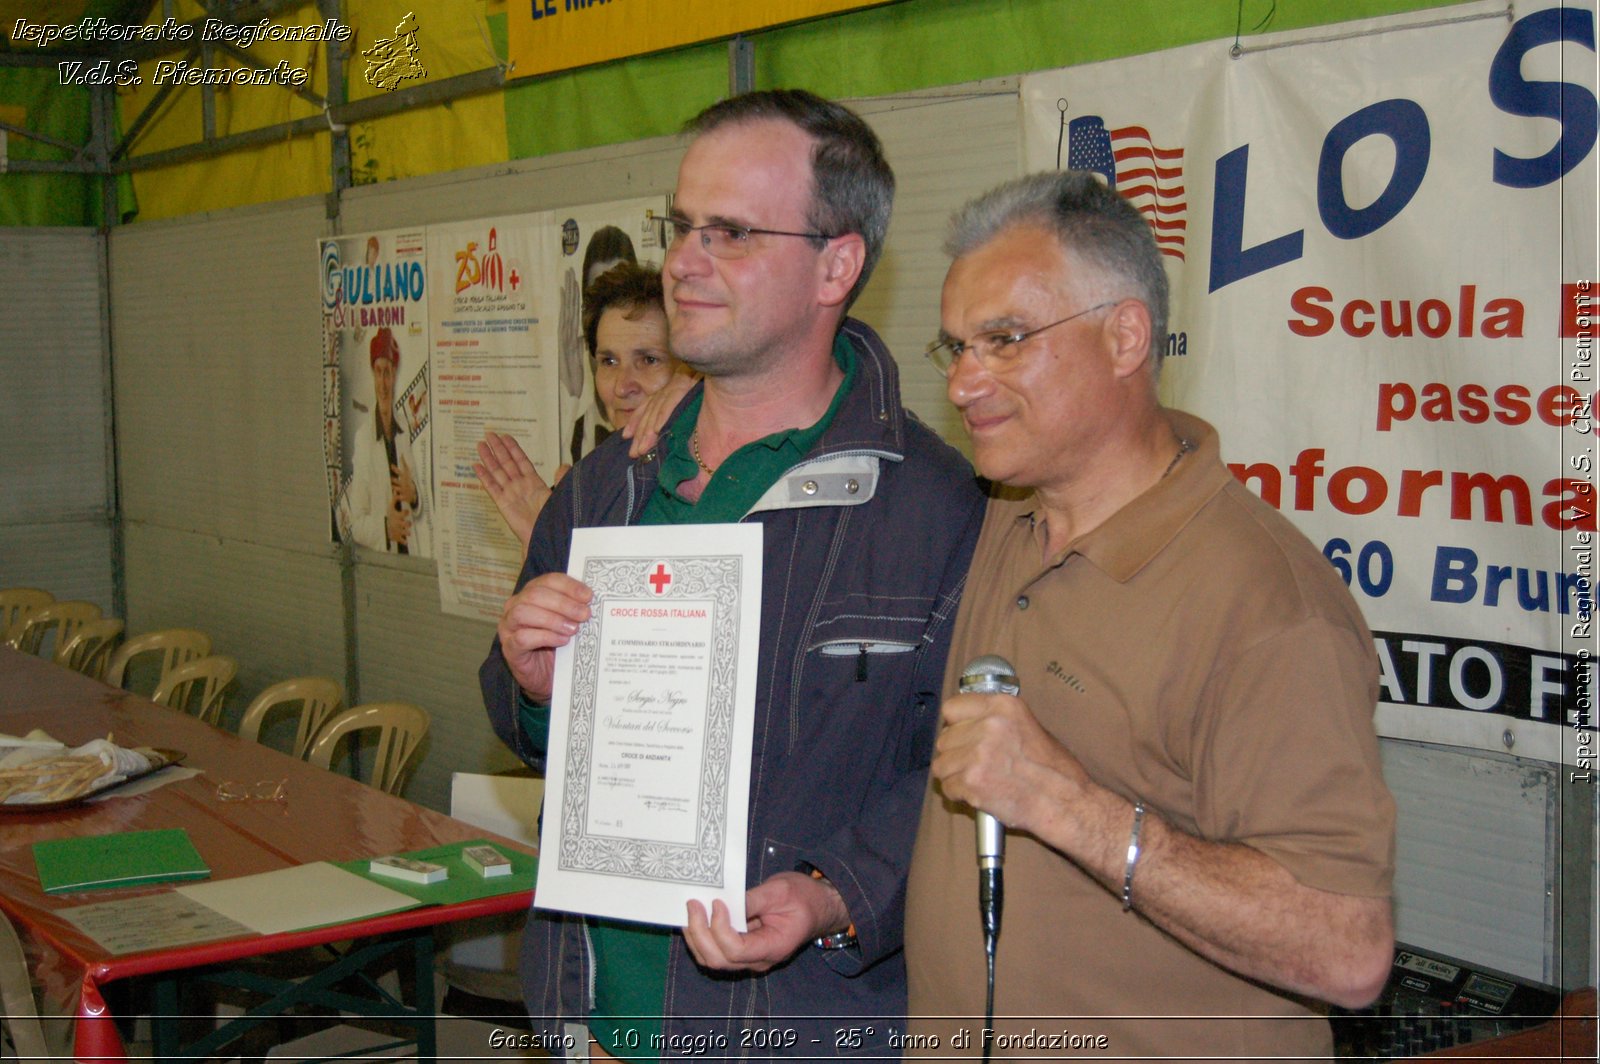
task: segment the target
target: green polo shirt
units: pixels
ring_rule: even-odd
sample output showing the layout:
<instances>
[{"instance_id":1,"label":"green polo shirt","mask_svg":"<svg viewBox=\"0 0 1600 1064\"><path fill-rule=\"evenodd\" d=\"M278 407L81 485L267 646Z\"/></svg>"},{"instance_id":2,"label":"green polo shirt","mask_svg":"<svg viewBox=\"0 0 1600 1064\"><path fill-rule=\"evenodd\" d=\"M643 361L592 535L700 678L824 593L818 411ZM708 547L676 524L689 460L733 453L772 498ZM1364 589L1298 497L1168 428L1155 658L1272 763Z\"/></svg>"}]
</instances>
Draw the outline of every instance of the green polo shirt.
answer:
<instances>
[{"instance_id":1,"label":"green polo shirt","mask_svg":"<svg viewBox=\"0 0 1600 1064\"><path fill-rule=\"evenodd\" d=\"M658 484L641 513L640 525L737 523L779 478L807 455L830 424L858 374L858 358L847 337L839 333L832 354L845 376L823 416L808 428L781 431L742 446L719 465L698 500L690 501L677 492L678 485L696 478L701 470L689 448L704 396L698 394L672 421L673 446L663 457ZM672 930L650 925L596 918L589 921L594 955L594 1004L588 1024L592 1038L610 1055L629 1060L655 1059L652 1048L662 1035L662 1011ZM548 745L549 706L523 702L520 717L523 730L541 750Z\"/></svg>"}]
</instances>

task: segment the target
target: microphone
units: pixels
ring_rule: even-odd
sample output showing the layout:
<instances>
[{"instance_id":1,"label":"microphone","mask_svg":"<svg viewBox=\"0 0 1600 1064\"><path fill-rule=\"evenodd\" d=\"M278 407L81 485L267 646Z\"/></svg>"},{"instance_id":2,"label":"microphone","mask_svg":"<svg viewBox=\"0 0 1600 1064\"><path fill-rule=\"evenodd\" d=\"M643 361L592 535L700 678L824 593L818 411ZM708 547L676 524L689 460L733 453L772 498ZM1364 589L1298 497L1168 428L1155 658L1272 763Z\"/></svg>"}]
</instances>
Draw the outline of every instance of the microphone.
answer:
<instances>
[{"instance_id":1,"label":"microphone","mask_svg":"<svg viewBox=\"0 0 1600 1064\"><path fill-rule=\"evenodd\" d=\"M1004 859L1005 827L991 814L978 810L976 814L976 848L979 871L979 890L980 912L986 938L991 946L999 936L1003 903L1002 868ZM964 670L959 682L959 690L963 693L1000 694L1016 695L1020 694L1020 685L1014 669L1005 659L995 655L986 655L972 660Z\"/></svg>"},{"instance_id":2,"label":"microphone","mask_svg":"<svg viewBox=\"0 0 1600 1064\"><path fill-rule=\"evenodd\" d=\"M1004 826L992 814L976 810L976 848L979 872L979 908L984 931L987 974L984 1032L982 1046L982 1060L987 1064L991 1056L994 1010L996 949L1000 930L1003 905L1003 871L1005 836ZM1015 671L1008 661L996 655L985 655L972 660L964 670L959 682L959 692L966 693L1019 695L1020 687Z\"/></svg>"}]
</instances>

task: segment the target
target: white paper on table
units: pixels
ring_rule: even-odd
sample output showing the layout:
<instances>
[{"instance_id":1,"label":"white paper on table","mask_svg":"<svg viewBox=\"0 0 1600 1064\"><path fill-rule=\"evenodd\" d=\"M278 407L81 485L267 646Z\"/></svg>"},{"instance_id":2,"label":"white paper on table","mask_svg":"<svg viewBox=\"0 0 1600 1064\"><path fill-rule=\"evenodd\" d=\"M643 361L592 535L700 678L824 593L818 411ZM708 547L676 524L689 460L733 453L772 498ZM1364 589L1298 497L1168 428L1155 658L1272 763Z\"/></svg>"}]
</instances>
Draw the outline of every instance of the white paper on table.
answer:
<instances>
[{"instance_id":1,"label":"white paper on table","mask_svg":"<svg viewBox=\"0 0 1600 1064\"><path fill-rule=\"evenodd\" d=\"M672 926L685 925L688 899L725 902L736 930L745 931L746 841L759 640L763 527L758 524L717 524L575 529L568 572L593 589L592 615L567 646L557 649L546 773L546 796L535 904L539 907Z\"/></svg>"},{"instance_id":2,"label":"white paper on table","mask_svg":"<svg viewBox=\"0 0 1600 1064\"><path fill-rule=\"evenodd\" d=\"M316 862L268 872L176 888L178 893L264 935L326 926L418 907L422 902L326 862Z\"/></svg>"},{"instance_id":3,"label":"white paper on table","mask_svg":"<svg viewBox=\"0 0 1600 1064\"><path fill-rule=\"evenodd\" d=\"M196 943L249 936L253 930L177 893L171 891L59 909L56 913L115 955L159 949L171 949Z\"/></svg>"}]
</instances>

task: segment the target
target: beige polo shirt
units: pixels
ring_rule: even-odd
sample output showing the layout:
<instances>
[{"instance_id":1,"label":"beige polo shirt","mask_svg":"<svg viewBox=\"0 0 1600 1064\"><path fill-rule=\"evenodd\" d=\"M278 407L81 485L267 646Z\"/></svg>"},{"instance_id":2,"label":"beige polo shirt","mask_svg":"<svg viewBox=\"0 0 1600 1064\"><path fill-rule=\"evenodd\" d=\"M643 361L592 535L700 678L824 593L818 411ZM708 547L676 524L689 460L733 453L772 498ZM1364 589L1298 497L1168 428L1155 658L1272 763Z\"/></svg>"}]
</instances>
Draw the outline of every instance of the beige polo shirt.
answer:
<instances>
[{"instance_id":1,"label":"beige polo shirt","mask_svg":"<svg viewBox=\"0 0 1600 1064\"><path fill-rule=\"evenodd\" d=\"M1392 882L1394 805L1381 777L1373 722L1378 668L1369 631L1346 588L1318 550L1282 516L1239 485L1220 462L1217 433L1200 419L1168 410L1175 432L1196 446L1160 483L1047 562L1033 500L990 502L956 625L944 689L952 694L968 660L999 653L1016 667L1022 696L1045 727L1079 758L1093 779L1196 837L1249 844L1280 863L1303 884L1338 893L1387 897ZM1327 1022L1307 1005L1223 970L1158 929L1059 853L1026 834L1008 833L1004 922L998 949L996 1011L1004 1041L994 1055L1228 1057L1330 1054ZM976 1056L984 1006L985 974L970 807L950 805L932 783L923 811L909 883L906 939L913 1052L961 1053L959 1030L968 1029Z\"/></svg>"}]
</instances>

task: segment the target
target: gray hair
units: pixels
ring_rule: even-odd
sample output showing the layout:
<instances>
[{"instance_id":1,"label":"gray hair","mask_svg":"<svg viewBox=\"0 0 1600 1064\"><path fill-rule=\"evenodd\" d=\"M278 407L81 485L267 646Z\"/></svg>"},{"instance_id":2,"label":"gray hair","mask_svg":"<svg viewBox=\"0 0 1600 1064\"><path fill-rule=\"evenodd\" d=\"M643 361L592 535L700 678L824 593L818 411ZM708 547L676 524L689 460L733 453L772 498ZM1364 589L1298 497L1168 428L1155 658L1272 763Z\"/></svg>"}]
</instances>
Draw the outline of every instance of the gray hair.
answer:
<instances>
[{"instance_id":1,"label":"gray hair","mask_svg":"<svg viewBox=\"0 0 1600 1064\"><path fill-rule=\"evenodd\" d=\"M1013 225L1037 224L1053 232L1064 249L1084 265L1123 282L1146 307L1151 319L1150 358L1157 374L1166 348L1169 306L1169 282L1149 223L1124 197L1106 185L1097 173L1086 171L1053 171L1030 175L1007 182L968 202L952 217L945 250L953 258L959 258L985 244Z\"/></svg>"},{"instance_id":2,"label":"gray hair","mask_svg":"<svg viewBox=\"0 0 1600 1064\"><path fill-rule=\"evenodd\" d=\"M788 121L813 138L812 165L813 200L807 211L807 223L814 231L835 236L854 233L864 238L865 254L862 271L847 298L846 309L853 304L881 257L893 203L895 179L876 133L856 114L843 106L802 89L756 91L726 99L706 109L686 123L683 132L698 136L724 126L764 120Z\"/></svg>"}]
</instances>

